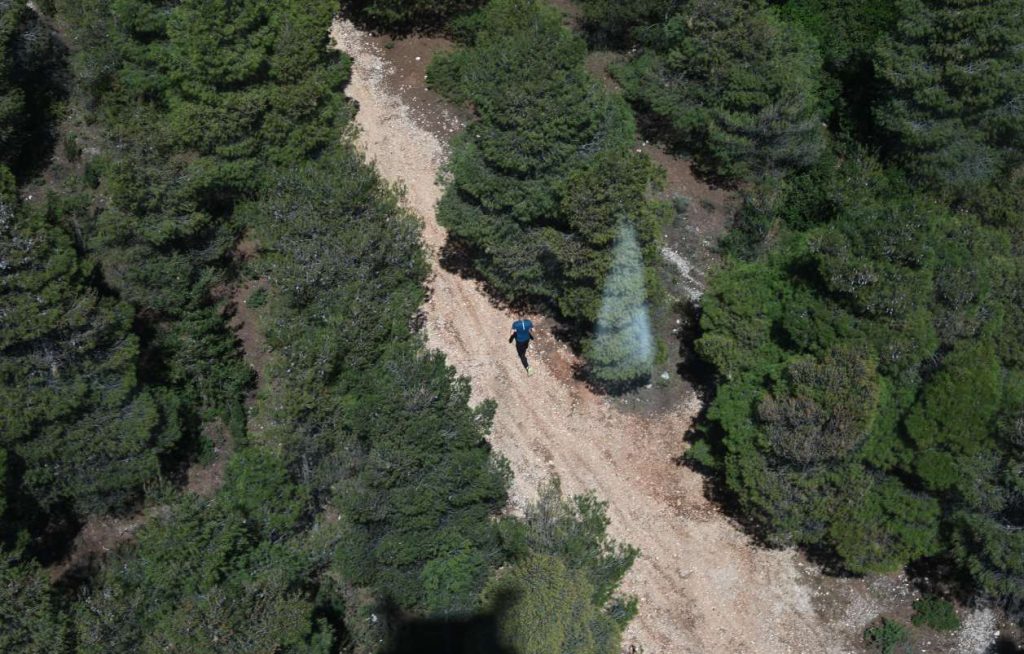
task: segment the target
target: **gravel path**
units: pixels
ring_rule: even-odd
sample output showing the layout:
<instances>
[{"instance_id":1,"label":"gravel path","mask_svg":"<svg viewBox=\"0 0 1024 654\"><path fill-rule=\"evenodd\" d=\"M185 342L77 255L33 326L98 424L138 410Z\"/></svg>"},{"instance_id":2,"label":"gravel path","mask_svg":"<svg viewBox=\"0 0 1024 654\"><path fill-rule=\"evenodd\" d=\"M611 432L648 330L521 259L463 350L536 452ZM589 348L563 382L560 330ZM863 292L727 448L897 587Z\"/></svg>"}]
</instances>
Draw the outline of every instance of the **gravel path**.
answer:
<instances>
[{"instance_id":1,"label":"gravel path","mask_svg":"<svg viewBox=\"0 0 1024 654\"><path fill-rule=\"evenodd\" d=\"M624 413L571 378L573 355L545 331L546 321L538 319L539 335L530 352L535 374L527 378L507 338L514 316L493 305L474 282L448 273L436 264L436 254L445 241L445 232L435 221L434 208L442 192L436 177L446 154L443 142L420 126L387 80L394 72L370 37L346 21L337 21L331 32L338 46L355 59L348 95L359 103L357 143L384 178L406 188L405 203L424 220L423 239L434 260L426 327L429 345L446 353L449 363L472 380L474 402L493 397L499 403L490 441L509 461L515 474L512 502L518 508L535 496L538 483L554 472L561 476L564 490L573 494L592 489L609 504L612 535L639 547L643 553L625 581L624 589L640 597L639 615L628 628L624 643L648 654L683 652L836 652L827 629L816 614L795 552L759 549L703 496L701 476L672 462L681 450L681 437L700 408L696 398L686 399L672 413L648 419Z\"/></svg>"}]
</instances>

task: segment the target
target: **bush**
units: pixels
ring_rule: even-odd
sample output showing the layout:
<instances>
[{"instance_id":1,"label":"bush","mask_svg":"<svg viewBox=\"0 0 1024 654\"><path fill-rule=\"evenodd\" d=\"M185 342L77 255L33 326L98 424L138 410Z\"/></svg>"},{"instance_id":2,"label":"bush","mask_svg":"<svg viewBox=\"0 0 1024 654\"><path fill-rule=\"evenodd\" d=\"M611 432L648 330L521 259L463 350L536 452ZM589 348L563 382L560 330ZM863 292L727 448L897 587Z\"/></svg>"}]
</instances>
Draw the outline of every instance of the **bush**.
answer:
<instances>
[{"instance_id":1,"label":"bush","mask_svg":"<svg viewBox=\"0 0 1024 654\"><path fill-rule=\"evenodd\" d=\"M882 618L879 623L864 630L864 642L870 650L882 654L901 654L905 652L909 652L910 638L908 631L903 625L887 618Z\"/></svg>"},{"instance_id":2,"label":"bush","mask_svg":"<svg viewBox=\"0 0 1024 654\"><path fill-rule=\"evenodd\" d=\"M65 156L69 162L77 162L81 157L83 150L82 146L78 143L77 136L72 133L68 133L63 140L63 149Z\"/></svg>"},{"instance_id":3,"label":"bush","mask_svg":"<svg viewBox=\"0 0 1024 654\"><path fill-rule=\"evenodd\" d=\"M246 301L246 305L250 308L257 309L265 305L267 301L267 291L263 288L258 288L252 293Z\"/></svg>"},{"instance_id":4,"label":"bush","mask_svg":"<svg viewBox=\"0 0 1024 654\"><path fill-rule=\"evenodd\" d=\"M960 628L960 621L952 603L937 597L931 596L915 601L913 605L915 613L912 618L913 624L917 626L926 626L939 631L954 631Z\"/></svg>"},{"instance_id":5,"label":"bush","mask_svg":"<svg viewBox=\"0 0 1024 654\"><path fill-rule=\"evenodd\" d=\"M497 612L501 641L512 651L522 654L617 654L620 650L620 635L613 618L589 600L594 590L582 571L570 569L554 556L537 555L505 569L484 591L485 601Z\"/></svg>"}]
</instances>

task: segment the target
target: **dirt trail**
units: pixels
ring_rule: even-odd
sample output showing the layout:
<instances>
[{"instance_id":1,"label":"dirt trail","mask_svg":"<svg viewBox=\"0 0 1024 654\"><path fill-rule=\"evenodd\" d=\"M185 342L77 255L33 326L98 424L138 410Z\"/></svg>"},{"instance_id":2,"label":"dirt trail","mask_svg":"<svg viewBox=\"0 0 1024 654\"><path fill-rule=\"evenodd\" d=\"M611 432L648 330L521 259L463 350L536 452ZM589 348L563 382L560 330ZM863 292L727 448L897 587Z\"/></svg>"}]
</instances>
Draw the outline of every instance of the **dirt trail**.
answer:
<instances>
[{"instance_id":1,"label":"dirt trail","mask_svg":"<svg viewBox=\"0 0 1024 654\"><path fill-rule=\"evenodd\" d=\"M701 476L672 462L681 451L681 437L700 407L695 397L687 398L671 413L648 419L628 414L571 379L572 354L545 331L546 322L538 319L539 337L530 350L535 374L527 378L507 338L514 316L494 306L474 283L439 268L435 256L445 240L445 231L436 223L434 209L442 191L436 179L446 151L439 138L419 125L389 77L395 74L374 40L345 21L337 21L331 30L337 45L355 59L348 95L359 103L357 142L385 179L406 188L405 202L424 219L424 242L433 256L432 295L426 306L428 344L446 353L449 363L472 380L474 402L493 397L499 402L490 441L510 462L515 475L513 502L518 508L535 496L537 484L554 472L561 476L566 492L577 493L592 489L609 504L612 535L640 547L642 555L625 581L623 589L640 597L640 612L625 634L625 646L635 645L647 654L681 652L837 652L825 625L814 610L799 558L792 551L768 551L757 547L704 497Z\"/></svg>"}]
</instances>

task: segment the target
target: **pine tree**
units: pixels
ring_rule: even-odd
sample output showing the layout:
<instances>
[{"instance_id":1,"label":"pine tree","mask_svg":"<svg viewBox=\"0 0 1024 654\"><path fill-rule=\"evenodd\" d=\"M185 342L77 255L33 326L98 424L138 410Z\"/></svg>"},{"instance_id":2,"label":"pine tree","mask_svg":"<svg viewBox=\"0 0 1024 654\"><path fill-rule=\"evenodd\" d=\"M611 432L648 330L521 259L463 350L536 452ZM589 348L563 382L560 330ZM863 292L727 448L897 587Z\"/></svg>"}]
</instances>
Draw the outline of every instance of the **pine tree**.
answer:
<instances>
[{"instance_id":1,"label":"pine tree","mask_svg":"<svg viewBox=\"0 0 1024 654\"><path fill-rule=\"evenodd\" d=\"M760 2L743 0L690 0L666 23L646 32L644 52L615 73L625 89L627 99L655 118L655 124L674 147L695 153L708 170L727 177L759 177L779 175L814 164L824 150L825 140L819 96L820 57L814 42L797 27L781 20L774 10Z\"/></svg>"},{"instance_id":2,"label":"pine tree","mask_svg":"<svg viewBox=\"0 0 1024 654\"><path fill-rule=\"evenodd\" d=\"M623 107L611 102L584 70L585 44L562 27L558 13L533 1L517 0L490 4L482 19L484 27L476 36L473 47L438 60L431 71L432 82L451 95L471 100L480 117L455 145L449 169L453 179L438 209L438 220L447 227L454 242L468 249L476 269L502 294L511 299L554 298L559 295L561 275L557 251L566 228L557 211L565 176L587 156L608 147L609 142L624 143L632 129Z\"/></svg>"},{"instance_id":3,"label":"pine tree","mask_svg":"<svg viewBox=\"0 0 1024 654\"><path fill-rule=\"evenodd\" d=\"M893 35L879 42L874 66L885 87L875 113L878 124L894 137L894 153L919 181L941 190L963 195L973 193L1024 160L1024 110L1021 98L1024 93L1024 33L1019 26L1024 7L1023 0L902 0L899 5L901 17Z\"/></svg>"},{"instance_id":4,"label":"pine tree","mask_svg":"<svg viewBox=\"0 0 1024 654\"><path fill-rule=\"evenodd\" d=\"M22 14L28 12L23 0L17 3L9 3L0 10L0 152L2 156L0 164L12 165L17 157L20 149L20 141L23 136L23 128L26 117L24 92L12 79L14 65L13 54L18 36Z\"/></svg>"},{"instance_id":5,"label":"pine tree","mask_svg":"<svg viewBox=\"0 0 1024 654\"><path fill-rule=\"evenodd\" d=\"M374 29L381 29L394 33L401 33L440 30L454 17L467 13L484 4L485 0L345 0L343 4L345 16L354 15L366 22Z\"/></svg>"},{"instance_id":6,"label":"pine tree","mask_svg":"<svg viewBox=\"0 0 1024 654\"><path fill-rule=\"evenodd\" d=\"M69 641L66 620L58 608L58 598L52 589L47 575L38 564L18 553L0 549L0 651L16 654L47 654L65 651Z\"/></svg>"},{"instance_id":7,"label":"pine tree","mask_svg":"<svg viewBox=\"0 0 1024 654\"><path fill-rule=\"evenodd\" d=\"M432 84L455 99L471 102L479 117L455 145L448 171L452 178L438 209L438 220L450 229L452 248L460 248L495 291L508 300L540 301L574 324L589 327L597 317L603 280L611 261L608 252L622 216L628 213L649 264L657 255L650 249L664 214L661 207L648 199L648 192L659 183L659 173L647 158L631 151L636 129L627 106L617 97L606 93L584 68L585 43L562 26L559 13L533 0L505 0L493 3L483 12L473 46L434 61L430 73Z\"/></svg>"},{"instance_id":8,"label":"pine tree","mask_svg":"<svg viewBox=\"0 0 1024 654\"><path fill-rule=\"evenodd\" d=\"M0 442L9 452L8 467L17 471L19 487L44 511L63 501L70 502L78 514L123 507L139 494L143 484L156 478L159 471L159 457L181 437L173 410L163 412L156 396L140 388L136 375L139 351L138 338L131 332L133 312L126 304L102 296L88 284L94 266L80 259L69 237L37 215L0 199L0 312L4 326L0 342Z\"/></svg>"}]
</instances>

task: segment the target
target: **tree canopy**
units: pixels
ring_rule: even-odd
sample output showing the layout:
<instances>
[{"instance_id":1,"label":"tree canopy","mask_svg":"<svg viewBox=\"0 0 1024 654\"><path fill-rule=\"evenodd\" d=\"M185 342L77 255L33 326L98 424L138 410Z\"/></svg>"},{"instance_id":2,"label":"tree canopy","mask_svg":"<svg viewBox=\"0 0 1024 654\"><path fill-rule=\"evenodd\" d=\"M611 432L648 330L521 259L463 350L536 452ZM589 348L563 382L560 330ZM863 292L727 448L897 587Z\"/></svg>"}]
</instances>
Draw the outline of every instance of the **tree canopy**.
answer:
<instances>
[{"instance_id":1,"label":"tree canopy","mask_svg":"<svg viewBox=\"0 0 1024 654\"><path fill-rule=\"evenodd\" d=\"M995 2L926 0L900 0L897 28L877 45L874 64L884 87L875 114L879 126L893 138L894 153L916 178L954 194L972 194L1021 163L1024 146L1024 115L1019 106L1024 87L1024 34L1013 26L1021 14L1021 0L1000 0Z\"/></svg>"},{"instance_id":2,"label":"tree canopy","mask_svg":"<svg viewBox=\"0 0 1024 654\"><path fill-rule=\"evenodd\" d=\"M626 98L656 122L655 128L673 148L694 154L705 170L730 178L760 178L781 175L813 165L824 151L823 107L820 96L821 60L814 42L799 27L780 18L776 10L760 2L694 0L677 7L670 18L641 32L642 52L616 71L616 77L624 87Z\"/></svg>"},{"instance_id":3,"label":"tree canopy","mask_svg":"<svg viewBox=\"0 0 1024 654\"><path fill-rule=\"evenodd\" d=\"M455 100L471 103L478 117L457 139L447 171L451 181L439 206L438 220L449 229L451 247L465 257L496 293L507 300L540 302L550 307L559 317L571 322L588 342L600 309L606 278L614 262L610 251L622 224L634 229L645 272L650 270L656 259L655 239L665 215L664 207L648 199L648 191L661 181L659 172L647 158L631 150L636 129L627 107L618 97L607 93L584 69L585 43L562 26L559 13L534 0L499 0L488 5L477 20L470 46L434 60L429 71L431 84ZM644 290L653 301L659 297L653 273L644 272ZM635 366L612 373L610 378L642 377L644 373Z\"/></svg>"}]
</instances>

